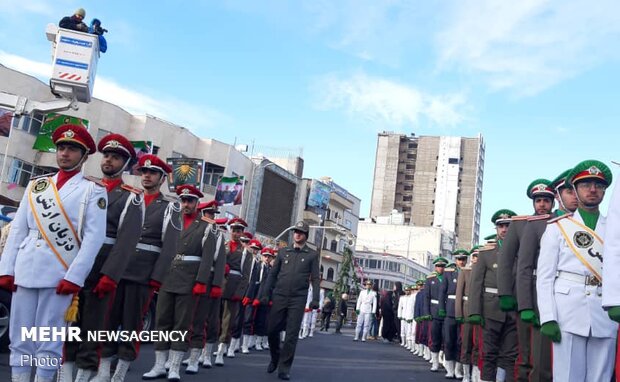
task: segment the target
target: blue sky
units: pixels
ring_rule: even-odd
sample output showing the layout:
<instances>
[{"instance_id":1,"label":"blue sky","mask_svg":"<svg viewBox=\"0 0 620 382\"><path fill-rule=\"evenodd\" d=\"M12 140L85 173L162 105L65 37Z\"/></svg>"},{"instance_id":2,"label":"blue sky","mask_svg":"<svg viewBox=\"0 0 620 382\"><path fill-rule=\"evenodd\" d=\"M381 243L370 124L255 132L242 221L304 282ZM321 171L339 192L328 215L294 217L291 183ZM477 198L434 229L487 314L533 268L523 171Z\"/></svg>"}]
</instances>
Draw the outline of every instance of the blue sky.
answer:
<instances>
[{"instance_id":1,"label":"blue sky","mask_svg":"<svg viewBox=\"0 0 620 382\"><path fill-rule=\"evenodd\" d=\"M620 83L620 2L609 0L595 2L536 0L513 2L450 0L439 2L361 0L357 1L239 1L93 2L68 0L19 2L0 0L0 63L45 78L50 57L44 27L81 6L87 10L87 20L98 16L107 30L109 50L100 60L94 96L119 104L133 113L148 113L187 127L199 135L224 141L303 150L306 177L329 176L363 200L361 216L368 216L377 133L384 130L430 135L484 136L487 148L483 196L482 237L492 232L490 217L498 208L510 208L523 215L532 210L524 188L537 177L552 178L581 160L591 158L603 160L619 175L611 160L619 161Z\"/></svg>"}]
</instances>

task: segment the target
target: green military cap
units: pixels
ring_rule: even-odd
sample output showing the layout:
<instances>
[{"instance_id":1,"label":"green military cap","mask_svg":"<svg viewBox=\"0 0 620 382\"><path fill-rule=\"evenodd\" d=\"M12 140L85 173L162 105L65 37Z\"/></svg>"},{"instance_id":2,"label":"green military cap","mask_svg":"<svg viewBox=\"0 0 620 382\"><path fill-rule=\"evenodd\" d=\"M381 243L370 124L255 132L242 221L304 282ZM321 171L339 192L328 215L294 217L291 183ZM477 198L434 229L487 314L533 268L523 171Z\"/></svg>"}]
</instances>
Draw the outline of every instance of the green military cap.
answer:
<instances>
[{"instance_id":1,"label":"green military cap","mask_svg":"<svg viewBox=\"0 0 620 382\"><path fill-rule=\"evenodd\" d=\"M437 266L446 266L449 262L446 258L442 257L437 257L433 262L434 265Z\"/></svg>"},{"instance_id":2,"label":"green military cap","mask_svg":"<svg viewBox=\"0 0 620 382\"><path fill-rule=\"evenodd\" d=\"M517 215L516 214L516 213L508 209L500 209L493 215L491 220L493 224L509 223L510 222L512 217Z\"/></svg>"},{"instance_id":3,"label":"green military cap","mask_svg":"<svg viewBox=\"0 0 620 382\"><path fill-rule=\"evenodd\" d=\"M496 240L497 236L497 234L494 234L490 235L484 238L484 240L489 241Z\"/></svg>"},{"instance_id":4,"label":"green military cap","mask_svg":"<svg viewBox=\"0 0 620 382\"><path fill-rule=\"evenodd\" d=\"M470 256L478 256L479 250L482 246L483 245L476 245L471 249L470 254Z\"/></svg>"},{"instance_id":5,"label":"green military cap","mask_svg":"<svg viewBox=\"0 0 620 382\"><path fill-rule=\"evenodd\" d=\"M451 269L456 269L457 265L456 267L456 264L451 262L452 263L450 263L445 267Z\"/></svg>"},{"instance_id":6,"label":"green military cap","mask_svg":"<svg viewBox=\"0 0 620 382\"><path fill-rule=\"evenodd\" d=\"M576 165L569 173L566 177L567 181L572 184L575 184L580 181L585 180L597 180L609 186L611 184L613 176L611 171L607 165L597 160L585 160Z\"/></svg>"},{"instance_id":7,"label":"green military cap","mask_svg":"<svg viewBox=\"0 0 620 382\"><path fill-rule=\"evenodd\" d=\"M469 252L468 251L463 249L460 249L453 252L453 256L457 259L462 258L466 258L469 256Z\"/></svg>"},{"instance_id":8,"label":"green military cap","mask_svg":"<svg viewBox=\"0 0 620 382\"><path fill-rule=\"evenodd\" d=\"M557 177L551 182L551 185L554 190L558 190L561 188L566 187L565 185L565 181L567 176L571 171L573 169L568 169L564 171Z\"/></svg>"},{"instance_id":9,"label":"green military cap","mask_svg":"<svg viewBox=\"0 0 620 382\"><path fill-rule=\"evenodd\" d=\"M425 281L424 279L418 279L416 282L416 283L418 286L423 285L424 285Z\"/></svg>"},{"instance_id":10,"label":"green military cap","mask_svg":"<svg viewBox=\"0 0 620 382\"><path fill-rule=\"evenodd\" d=\"M546 179L535 179L528 187L527 190L527 194L528 198L533 199L544 196L545 197L554 198L555 193L554 190L551 186L552 182Z\"/></svg>"}]
</instances>

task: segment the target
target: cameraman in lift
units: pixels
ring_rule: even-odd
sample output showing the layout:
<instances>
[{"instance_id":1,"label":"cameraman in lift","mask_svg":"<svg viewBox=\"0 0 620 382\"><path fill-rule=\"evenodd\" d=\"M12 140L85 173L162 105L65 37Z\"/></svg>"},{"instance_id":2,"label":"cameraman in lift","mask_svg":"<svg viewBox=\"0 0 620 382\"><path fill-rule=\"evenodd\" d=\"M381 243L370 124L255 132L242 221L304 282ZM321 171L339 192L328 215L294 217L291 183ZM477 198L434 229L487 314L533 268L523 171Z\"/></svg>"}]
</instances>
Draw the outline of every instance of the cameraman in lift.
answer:
<instances>
[{"instance_id":1,"label":"cameraman in lift","mask_svg":"<svg viewBox=\"0 0 620 382\"><path fill-rule=\"evenodd\" d=\"M89 33L97 35L99 40L99 49L101 53L105 53L107 50L107 43L105 38L103 34L108 32L108 30L101 27L101 21L95 17L91 22L90 26L88 30Z\"/></svg>"}]
</instances>

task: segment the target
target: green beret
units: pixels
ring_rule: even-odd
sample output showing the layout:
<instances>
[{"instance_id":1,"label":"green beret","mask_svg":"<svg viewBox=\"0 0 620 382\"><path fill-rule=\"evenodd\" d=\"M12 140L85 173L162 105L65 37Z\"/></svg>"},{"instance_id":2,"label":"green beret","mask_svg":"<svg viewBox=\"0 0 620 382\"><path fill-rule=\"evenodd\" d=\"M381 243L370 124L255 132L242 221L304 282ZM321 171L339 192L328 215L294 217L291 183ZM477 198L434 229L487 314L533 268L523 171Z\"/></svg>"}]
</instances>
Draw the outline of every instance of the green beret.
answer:
<instances>
[{"instance_id":1,"label":"green beret","mask_svg":"<svg viewBox=\"0 0 620 382\"><path fill-rule=\"evenodd\" d=\"M463 257L467 257L469 256L469 252L468 251L463 249L460 249L453 252L453 256L456 258Z\"/></svg>"},{"instance_id":2,"label":"green beret","mask_svg":"<svg viewBox=\"0 0 620 382\"><path fill-rule=\"evenodd\" d=\"M493 234L491 235L490 235L484 238L484 240L488 241L495 240L496 240L497 236L497 234Z\"/></svg>"},{"instance_id":3,"label":"green beret","mask_svg":"<svg viewBox=\"0 0 620 382\"><path fill-rule=\"evenodd\" d=\"M528 198L533 199L537 197L546 196L544 197L554 198L555 192L551 185L552 182L546 179L537 179L530 183L526 191Z\"/></svg>"},{"instance_id":4,"label":"green beret","mask_svg":"<svg viewBox=\"0 0 620 382\"><path fill-rule=\"evenodd\" d=\"M500 224L496 222L499 220L501 222L507 221L509 222L511 217L516 216L516 213L508 209L503 209L499 210L493 215L491 220L493 224Z\"/></svg>"},{"instance_id":5,"label":"green beret","mask_svg":"<svg viewBox=\"0 0 620 382\"><path fill-rule=\"evenodd\" d=\"M567 176L570 172L573 169L568 169L563 172L551 182L551 185L554 190L558 190L559 188L566 187L565 185L565 181Z\"/></svg>"},{"instance_id":6,"label":"green beret","mask_svg":"<svg viewBox=\"0 0 620 382\"><path fill-rule=\"evenodd\" d=\"M448 260L442 257L437 257L433 262L433 263L435 266L439 266L443 265L444 266L448 264L449 262Z\"/></svg>"},{"instance_id":7,"label":"green beret","mask_svg":"<svg viewBox=\"0 0 620 382\"><path fill-rule=\"evenodd\" d=\"M566 177L570 184L574 184L579 181L584 180L599 180L608 186L611 184L613 176L611 171L608 166L601 162L596 160L585 160L576 165L569 173Z\"/></svg>"}]
</instances>

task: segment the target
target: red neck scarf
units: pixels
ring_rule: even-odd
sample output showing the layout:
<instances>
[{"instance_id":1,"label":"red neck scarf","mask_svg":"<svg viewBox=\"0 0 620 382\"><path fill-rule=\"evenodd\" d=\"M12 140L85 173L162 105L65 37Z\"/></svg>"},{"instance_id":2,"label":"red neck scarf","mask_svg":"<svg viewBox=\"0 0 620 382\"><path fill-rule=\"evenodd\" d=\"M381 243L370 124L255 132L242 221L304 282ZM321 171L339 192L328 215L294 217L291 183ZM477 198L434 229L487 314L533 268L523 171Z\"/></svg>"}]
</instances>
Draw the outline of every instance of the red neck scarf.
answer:
<instances>
[{"instance_id":1,"label":"red neck scarf","mask_svg":"<svg viewBox=\"0 0 620 382\"><path fill-rule=\"evenodd\" d=\"M81 171L78 169L70 171L65 171L61 169L58 173L56 185L57 189L60 190L65 183L74 176Z\"/></svg>"},{"instance_id":2,"label":"red neck scarf","mask_svg":"<svg viewBox=\"0 0 620 382\"><path fill-rule=\"evenodd\" d=\"M229 243L229 248L231 253L234 252L235 252L239 245L239 243L235 241L231 240Z\"/></svg>"},{"instance_id":3,"label":"red neck scarf","mask_svg":"<svg viewBox=\"0 0 620 382\"><path fill-rule=\"evenodd\" d=\"M147 208L149 204L157 198L160 194L158 191L156 194L149 195L145 194L144 197L145 205Z\"/></svg>"},{"instance_id":4,"label":"red neck scarf","mask_svg":"<svg viewBox=\"0 0 620 382\"><path fill-rule=\"evenodd\" d=\"M115 179L102 179L102 182L105 184L107 192L109 193L110 192L116 187L122 183L122 178L119 178Z\"/></svg>"},{"instance_id":5,"label":"red neck scarf","mask_svg":"<svg viewBox=\"0 0 620 382\"><path fill-rule=\"evenodd\" d=\"M185 230L190 226L197 216L197 212L193 212L195 213L189 215L185 214L183 216L184 224L184 228Z\"/></svg>"}]
</instances>

